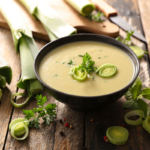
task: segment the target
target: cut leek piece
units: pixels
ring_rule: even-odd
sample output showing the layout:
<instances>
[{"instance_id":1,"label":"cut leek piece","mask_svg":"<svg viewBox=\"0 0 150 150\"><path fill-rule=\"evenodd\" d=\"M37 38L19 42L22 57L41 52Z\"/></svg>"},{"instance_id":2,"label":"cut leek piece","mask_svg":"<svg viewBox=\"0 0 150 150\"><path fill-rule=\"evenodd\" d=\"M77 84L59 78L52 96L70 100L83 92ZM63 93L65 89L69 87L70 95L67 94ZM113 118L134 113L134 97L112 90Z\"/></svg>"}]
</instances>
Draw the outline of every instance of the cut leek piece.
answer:
<instances>
[{"instance_id":1,"label":"cut leek piece","mask_svg":"<svg viewBox=\"0 0 150 150\"><path fill-rule=\"evenodd\" d=\"M143 57L144 55L144 50L137 46L129 46L134 52L137 56L138 58L139 59Z\"/></svg>"},{"instance_id":2,"label":"cut leek piece","mask_svg":"<svg viewBox=\"0 0 150 150\"><path fill-rule=\"evenodd\" d=\"M129 136L129 133L127 129L123 127L119 126L114 126L109 128L108 128L106 132L106 135L110 143L114 144L115 145L122 145L126 144L127 141Z\"/></svg>"},{"instance_id":3,"label":"cut leek piece","mask_svg":"<svg viewBox=\"0 0 150 150\"><path fill-rule=\"evenodd\" d=\"M142 118L145 118L144 113L142 110L135 110L131 111L127 113L126 114L124 117L126 123L130 125L140 125L142 122L143 121ZM140 117L136 120L133 120L127 119L132 116L138 116Z\"/></svg>"},{"instance_id":4,"label":"cut leek piece","mask_svg":"<svg viewBox=\"0 0 150 150\"><path fill-rule=\"evenodd\" d=\"M64 0L67 2L75 9L81 14L85 16L89 15L94 11L92 10L96 10L95 9L94 3L93 5L90 1L86 0Z\"/></svg>"},{"instance_id":5,"label":"cut leek piece","mask_svg":"<svg viewBox=\"0 0 150 150\"><path fill-rule=\"evenodd\" d=\"M39 81L37 80L33 70L33 65L34 59L36 56L38 52L38 49L32 36L32 32L31 31L27 25L17 11L13 9L13 5L14 5L12 1L9 1L9 6L8 3L5 1L1 1L0 4L0 10L2 14L7 22L12 32L15 47L17 54L18 52L20 53L21 61L21 72L22 72L20 81L17 84L18 87L22 89L26 89L29 97L26 100L26 101L21 104L16 104L12 99L12 97L18 95L18 93L17 94L13 94L11 98L11 102L14 106L19 107L24 106L33 96L34 95L39 93L43 91L43 88ZM24 96L24 93L20 94L19 92L19 96L20 95Z\"/></svg>"},{"instance_id":6,"label":"cut leek piece","mask_svg":"<svg viewBox=\"0 0 150 150\"><path fill-rule=\"evenodd\" d=\"M12 126L11 131L11 136L17 140L23 140L27 138L29 134L29 129L27 125L23 122L19 122L21 123L16 123L16 124ZM22 137L17 137L20 136Z\"/></svg>"},{"instance_id":7,"label":"cut leek piece","mask_svg":"<svg viewBox=\"0 0 150 150\"><path fill-rule=\"evenodd\" d=\"M12 69L11 68L3 57L0 55L0 87L4 87L6 85L6 81L9 85L11 83L12 77Z\"/></svg>"},{"instance_id":8,"label":"cut leek piece","mask_svg":"<svg viewBox=\"0 0 150 150\"><path fill-rule=\"evenodd\" d=\"M46 30L49 37L52 40L73 34L77 32L75 28L74 28L63 20L50 6L45 2L47 1L35 0L20 0L21 4L22 2L25 7L26 7L30 14L31 14L36 18L40 20Z\"/></svg>"},{"instance_id":9,"label":"cut leek piece","mask_svg":"<svg viewBox=\"0 0 150 150\"><path fill-rule=\"evenodd\" d=\"M12 121L11 122L9 125L9 130L11 130L12 126L16 124L16 123L25 122L27 126L29 125L29 121L27 119L23 118L19 118L15 119Z\"/></svg>"},{"instance_id":10,"label":"cut leek piece","mask_svg":"<svg viewBox=\"0 0 150 150\"><path fill-rule=\"evenodd\" d=\"M0 88L0 100L2 96L2 90Z\"/></svg>"},{"instance_id":11,"label":"cut leek piece","mask_svg":"<svg viewBox=\"0 0 150 150\"><path fill-rule=\"evenodd\" d=\"M28 125L29 127L29 121L26 119L22 118L19 118L15 119L12 121L11 122L9 125L9 129L11 132L11 136L18 140L25 140L23 139L27 138L28 134L29 134L29 130Z\"/></svg>"},{"instance_id":12,"label":"cut leek piece","mask_svg":"<svg viewBox=\"0 0 150 150\"><path fill-rule=\"evenodd\" d=\"M142 123L143 128L150 134L150 116L147 116L146 118Z\"/></svg>"},{"instance_id":13,"label":"cut leek piece","mask_svg":"<svg viewBox=\"0 0 150 150\"><path fill-rule=\"evenodd\" d=\"M106 78L111 77L115 75L117 71L117 67L115 65L108 63L101 65L96 71L97 74L98 72L99 76Z\"/></svg>"},{"instance_id":14,"label":"cut leek piece","mask_svg":"<svg viewBox=\"0 0 150 150\"><path fill-rule=\"evenodd\" d=\"M82 72L81 69L79 71L77 66L76 66L71 68L69 73L75 80L80 81L84 81L87 77L87 73L86 69L82 69Z\"/></svg>"}]
</instances>

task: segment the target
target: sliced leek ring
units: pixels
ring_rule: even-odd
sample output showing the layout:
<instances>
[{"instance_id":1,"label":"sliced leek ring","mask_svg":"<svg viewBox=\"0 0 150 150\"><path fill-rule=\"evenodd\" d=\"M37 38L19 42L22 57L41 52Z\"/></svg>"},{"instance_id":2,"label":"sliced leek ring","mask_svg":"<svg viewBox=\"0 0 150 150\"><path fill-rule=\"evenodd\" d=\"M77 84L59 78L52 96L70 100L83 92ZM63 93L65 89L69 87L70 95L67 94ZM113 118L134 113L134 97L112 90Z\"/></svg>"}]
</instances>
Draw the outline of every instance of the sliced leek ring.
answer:
<instances>
[{"instance_id":1,"label":"sliced leek ring","mask_svg":"<svg viewBox=\"0 0 150 150\"><path fill-rule=\"evenodd\" d=\"M98 72L99 76L106 78L111 77L115 75L117 71L117 67L115 65L108 63L101 65L96 71L97 74Z\"/></svg>"},{"instance_id":2,"label":"sliced leek ring","mask_svg":"<svg viewBox=\"0 0 150 150\"><path fill-rule=\"evenodd\" d=\"M139 59L143 57L144 55L144 50L137 46L129 46L134 52L137 56L138 58Z\"/></svg>"},{"instance_id":3,"label":"sliced leek ring","mask_svg":"<svg viewBox=\"0 0 150 150\"><path fill-rule=\"evenodd\" d=\"M79 71L77 66L76 65L75 67L73 67L71 68L69 73L75 80L80 81L84 81L87 77L87 72L84 68L81 72L81 68Z\"/></svg>"},{"instance_id":4,"label":"sliced leek ring","mask_svg":"<svg viewBox=\"0 0 150 150\"><path fill-rule=\"evenodd\" d=\"M11 136L17 140L22 140L26 139L29 134L29 129L27 125L23 122L18 122L20 123L16 123L16 124L12 126L11 131ZM16 134L14 133L18 132L18 130L17 132L19 125L21 128L22 129L23 129L22 133L24 132L24 135L23 133L22 135L19 129L19 132L16 136ZM23 136L21 137L17 137L18 134L19 136Z\"/></svg>"},{"instance_id":5,"label":"sliced leek ring","mask_svg":"<svg viewBox=\"0 0 150 150\"><path fill-rule=\"evenodd\" d=\"M142 123L143 128L150 134L150 116L147 116L146 118Z\"/></svg>"},{"instance_id":6,"label":"sliced leek ring","mask_svg":"<svg viewBox=\"0 0 150 150\"><path fill-rule=\"evenodd\" d=\"M109 142L115 145L122 145L126 144L127 141L129 136L129 133L127 129L123 127L119 126L114 126L109 128L108 128L106 133L107 139L108 137Z\"/></svg>"},{"instance_id":7,"label":"sliced leek ring","mask_svg":"<svg viewBox=\"0 0 150 150\"><path fill-rule=\"evenodd\" d=\"M144 116L144 112L141 110L134 110L132 111L131 111L127 113L126 114L124 117L126 123L132 125L140 125L142 122L143 121L142 118L146 118ZM139 117L137 120L133 120L127 119L132 116L139 116Z\"/></svg>"}]
</instances>

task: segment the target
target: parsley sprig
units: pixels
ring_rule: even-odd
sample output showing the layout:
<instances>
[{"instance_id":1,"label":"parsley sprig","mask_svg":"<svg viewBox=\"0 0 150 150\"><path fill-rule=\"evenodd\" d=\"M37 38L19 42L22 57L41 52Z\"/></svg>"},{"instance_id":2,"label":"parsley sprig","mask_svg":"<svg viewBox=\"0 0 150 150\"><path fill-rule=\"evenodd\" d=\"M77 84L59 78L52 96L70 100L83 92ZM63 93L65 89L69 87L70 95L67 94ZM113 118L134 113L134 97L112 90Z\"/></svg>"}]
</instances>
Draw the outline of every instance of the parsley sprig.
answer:
<instances>
[{"instance_id":1,"label":"parsley sprig","mask_svg":"<svg viewBox=\"0 0 150 150\"><path fill-rule=\"evenodd\" d=\"M28 119L29 121L29 127L39 129L40 127L39 128L40 124L40 118L42 118L44 122L43 121L44 125L50 125L50 122L52 122L56 116L56 110L55 112L56 106L56 104L52 104L50 103L46 106L44 108L44 105L47 100L46 96L41 97L43 96L40 94L41 95L37 95L36 98L38 107L36 108L31 109L33 110L23 110L23 114L25 115L25 119Z\"/></svg>"},{"instance_id":2,"label":"parsley sprig","mask_svg":"<svg viewBox=\"0 0 150 150\"><path fill-rule=\"evenodd\" d=\"M98 11L99 12L95 12L87 16L84 16L85 17L92 21L92 20L98 22L102 22L106 20L105 16L102 12ZM83 16L82 14L79 15Z\"/></svg>"},{"instance_id":3,"label":"parsley sprig","mask_svg":"<svg viewBox=\"0 0 150 150\"><path fill-rule=\"evenodd\" d=\"M120 36L115 39L129 46L131 44L128 42L131 42L131 37L134 33L134 31L131 30L127 31L126 39L125 37L123 40L122 40Z\"/></svg>"},{"instance_id":4,"label":"parsley sprig","mask_svg":"<svg viewBox=\"0 0 150 150\"><path fill-rule=\"evenodd\" d=\"M142 110L144 113L145 117L149 116L150 111L149 106L143 99L144 98L148 100L150 100L150 88L147 87L145 88L142 87L142 83L140 79L141 78L137 78L137 79L134 83L129 89L125 95L125 98L128 100L123 104L123 108L132 108L134 110Z\"/></svg>"},{"instance_id":5,"label":"parsley sprig","mask_svg":"<svg viewBox=\"0 0 150 150\"><path fill-rule=\"evenodd\" d=\"M79 64L78 70L82 69L81 70L81 71L85 69L86 69L89 74L93 72L98 68L94 67L95 61L91 60L92 59L90 55L87 53L84 55L83 56L82 64L80 66Z\"/></svg>"}]
</instances>

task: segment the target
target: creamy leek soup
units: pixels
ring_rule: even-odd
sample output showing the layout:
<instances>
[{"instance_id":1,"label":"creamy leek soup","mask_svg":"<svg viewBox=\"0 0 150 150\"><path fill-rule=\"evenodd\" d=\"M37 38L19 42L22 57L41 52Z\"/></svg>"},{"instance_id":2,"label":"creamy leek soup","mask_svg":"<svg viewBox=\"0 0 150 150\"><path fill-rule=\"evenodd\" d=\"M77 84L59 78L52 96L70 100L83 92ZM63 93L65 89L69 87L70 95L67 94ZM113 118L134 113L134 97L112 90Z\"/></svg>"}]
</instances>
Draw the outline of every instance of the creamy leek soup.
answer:
<instances>
[{"instance_id":1,"label":"creamy leek soup","mask_svg":"<svg viewBox=\"0 0 150 150\"><path fill-rule=\"evenodd\" d=\"M134 70L133 63L130 57L123 51L113 46L102 43L85 41L86 42L76 42L59 47L49 52L43 59L40 64L39 69L39 74L41 78L46 84L55 89L69 94L84 96L95 96L108 94L116 91L126 86L131 80L133 76ZM80 56L87 54L86 53L86 52L91 56L93 61L95 61L95 66L97 66L97 68L103 64L107 63L111 63L117 67L117 73L113 76L109 78L104 78L95 73L90 74L86 80L81 82L74 79L69 73L71 67L80 65L82 62L83 57Z\"/></svg>"}]
</instances>

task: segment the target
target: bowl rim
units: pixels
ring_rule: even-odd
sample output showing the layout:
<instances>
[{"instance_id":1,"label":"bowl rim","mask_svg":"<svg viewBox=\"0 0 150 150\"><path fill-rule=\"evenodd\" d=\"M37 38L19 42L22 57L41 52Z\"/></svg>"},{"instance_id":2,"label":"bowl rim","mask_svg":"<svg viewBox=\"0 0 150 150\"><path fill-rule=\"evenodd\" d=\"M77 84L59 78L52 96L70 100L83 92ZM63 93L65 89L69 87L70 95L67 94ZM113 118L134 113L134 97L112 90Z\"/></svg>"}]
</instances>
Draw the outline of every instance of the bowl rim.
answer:
<instances>
[{"instance_id":1,"label":"bowl rim","mask_svg":"<svg viewBox=\"0 0 150 150\"><path fill-rule=\"evenodd\" d=\"M129 88L134 82L137 78L139 74L140 70L140 66L139 61L135 53L126 45L121 42L116 40L113 38L106 36L97 34L89 33L79 33L81 34L76 34L68 36L63 37L50 42L43 46L38 53L35 59L34 60L34 72L37 78L43 85L49 89L62 94L70 97L71 96L78 98L87 98L85 99L97 98L109 96L119 93L127 88ZM129 51L132 55L136 61L137 65L137 69L135 74L132 78L130 82L124 87L114 92L103 95L89 96L85 96L69 94L58 90L48 85L44 82L43 81L39 76L37 72L36 67L37 60L40 55L44 50L47 47L51 44L58 42L61 40L68 39L66 38L80 36L86 36L84 35L89 36L96 36L102 38L108 38L106 39L111 40L119 43L118 44L118 45L123 47ZM64 45L67 44L75 42L80 42L78 41L72 41L74 42L69 42L64 44ZM112 44L108 43L109 45L113 46ZM94 42L95 41L91 39L91 41L92 41ZM87 41L86 39L85 41ZM97 42L96 40L95 42Z\"/></svg>"}]
</instances>

